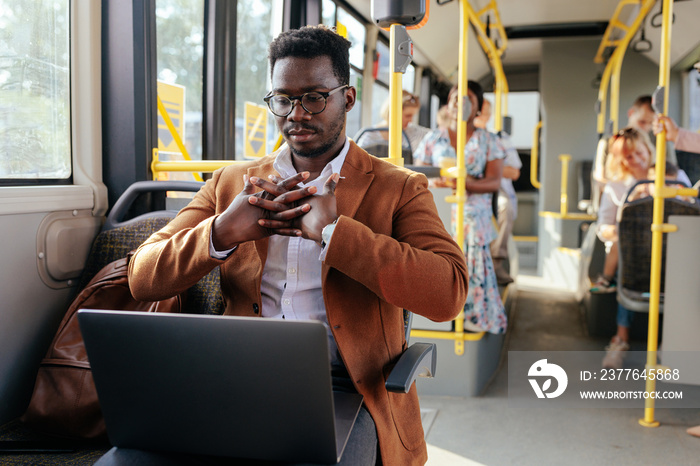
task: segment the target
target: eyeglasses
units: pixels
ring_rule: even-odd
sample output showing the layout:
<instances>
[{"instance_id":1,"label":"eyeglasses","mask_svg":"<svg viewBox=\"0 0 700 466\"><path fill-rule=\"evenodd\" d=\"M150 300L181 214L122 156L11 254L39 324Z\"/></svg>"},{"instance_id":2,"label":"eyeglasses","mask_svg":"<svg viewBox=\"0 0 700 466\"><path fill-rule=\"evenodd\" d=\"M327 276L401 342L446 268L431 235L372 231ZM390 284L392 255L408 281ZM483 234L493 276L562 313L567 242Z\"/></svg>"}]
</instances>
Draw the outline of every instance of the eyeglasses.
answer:
<instances>
[{"instance_id":1,"label":"eyeglasses","mask_svg":"<svg viewBox=\"0 0 700 466\"><path fill-rule=\"evenodd\" d=\"M409 95L404 96L402 101L403 101L404 104L409 103L415 105L418 103L417 98L414 96L409 94Z\"/></svg>"},{"instance_id":2,"label":"eyeglasses","mask_svg":"<svg viewBox=\"0 0 700 466\"><path fill-rule=\"evenodd\" d=\"M635 128L631 127L627 127L618 131L614 136L615 140L616 139L620 137L629 138L633 138L639 135L639 131Z\"/></svg>"},{"instance_id":3,"label":"eyeglasses","mask_svg":"<svg viewBox=\"0 0 700 466\"><path fill-rule=\"evenodd\" d=\"M321 113L325 110L328 97L339 91L351 87L346 84L326 92L315 91L309 92L299 96L290 96L282 94L270 94L263 99L267 104L271 112L278 117L286 117L292 112L295 104L294 101L300 102L303 109L308 113L313 115Z\"/></svg>"}]
</instances>

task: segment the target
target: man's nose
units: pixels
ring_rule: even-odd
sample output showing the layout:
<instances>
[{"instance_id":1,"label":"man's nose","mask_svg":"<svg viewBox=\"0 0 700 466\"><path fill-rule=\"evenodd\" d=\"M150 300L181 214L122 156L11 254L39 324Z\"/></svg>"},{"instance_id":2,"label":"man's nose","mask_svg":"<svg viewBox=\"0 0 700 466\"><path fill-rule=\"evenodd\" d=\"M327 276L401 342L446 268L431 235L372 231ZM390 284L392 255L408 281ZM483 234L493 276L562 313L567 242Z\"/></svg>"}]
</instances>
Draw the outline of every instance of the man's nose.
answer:
<instances>
[{"instance_id":1,"label":"man's nose","mask_svg":"<svg viewBox=\"0 0 700 466\"><path fill-rule=\"evenodd\" d=\"M300 100L294 99L296 100L292 100L292 109L290 113L287 117L288 120L295 121L300 121L305 119L309 119L311 115L305 110L301 104Z\"/></svg>"}]
</instances>

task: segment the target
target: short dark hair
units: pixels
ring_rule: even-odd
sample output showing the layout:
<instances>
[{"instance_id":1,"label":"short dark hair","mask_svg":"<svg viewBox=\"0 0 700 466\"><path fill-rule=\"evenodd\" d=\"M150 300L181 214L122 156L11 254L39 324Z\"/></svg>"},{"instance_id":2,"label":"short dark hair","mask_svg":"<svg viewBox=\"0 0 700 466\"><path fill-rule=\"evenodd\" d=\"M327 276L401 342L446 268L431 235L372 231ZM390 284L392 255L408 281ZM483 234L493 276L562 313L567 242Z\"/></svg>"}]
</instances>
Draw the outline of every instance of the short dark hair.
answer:
<instances>
[{"instance_id":1,"label":"short dark hair","mask_svg":"<svg viewBox=\"0 0 700 466\"><path fill-rule=\"evenodd\" d=\"M477 98L478 106L478 111L480 112L483 106L484 97L484 93L483 89L480 84L474 81L469 80L467 84L469 89L474 93Z\"/></svg>"},{"instance_id":2,"label":"short dark hair","mask_svg":"<svg viewBox=\"0 0 700 466\"><path fill-rule=\"evenodd\" d=\"M271 43L268 50L271 69L272 74L275 65L278 60L289 57L308 58L315 58L327 55L331 60L333 72L341 85L349 84L350 76L349 51L351 44L348 40L341 36L333 29L323 25L317 26L307 26L297 29L286 31L277 36Z\"/></svg>"},{"instance_id":3,"label":"short dark hair","mask_svg":"<svg viewBox=\"0 0 700 466\"><path fill-rule=\"evenodd\" d=\"M634 109L638 109L644 106L649 106L647 107L652 108L652 96L650 95L642 95L635 99L635 100L632 106Z\"/></svg>"}]
</instances>

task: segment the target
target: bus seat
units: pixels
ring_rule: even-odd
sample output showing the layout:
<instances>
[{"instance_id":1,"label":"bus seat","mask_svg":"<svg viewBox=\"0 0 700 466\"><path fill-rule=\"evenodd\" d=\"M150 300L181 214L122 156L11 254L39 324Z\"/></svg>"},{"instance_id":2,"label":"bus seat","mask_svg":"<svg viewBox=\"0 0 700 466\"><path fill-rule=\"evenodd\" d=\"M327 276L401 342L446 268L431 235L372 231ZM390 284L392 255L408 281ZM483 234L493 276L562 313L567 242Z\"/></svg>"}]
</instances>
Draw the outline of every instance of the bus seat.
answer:
<instances>
[{"instance_id":1,"label":"bus seat","mask_svg":"<svg viewBox=\"0 0 700 466\"><path fill-rule=\"evenodd\" d=\"M99 270L109 263L125 256L145 241L149 236L163 227L178 213L174 210L160 210L144 213L128 220L123 220L132 209L136 200L144 194L164 193L168 191L195 192L201 188L203 182L177 181L141 181L133 184L121 195L110 212L101 231L93 243L78 289L81 290ZM224 310L223 300L220 290L220 272L218 266L189 290L183 312L201 314L222 314Z\"/></svg>"},{"instance_id":2,"label":"bus seat","mask_svg":"<svg viewBox=\"0 0 700 466\"><path fill-rule=\"evenodd\" d=\"M417 377L434 377L437 363L436 358L437 349L435 343L414 343L407 348L401 355L396 364L391 371L384 385L388 391L398 393L407 393L410 389ZM406 341L408 345L412 325L413 315L410 311L404 309L404 325Z\"/></svg>"},{"instance_id":3,"label":"bus seat","mask_svg":"<svg viewBox=\"0 0 700 466\"><path fill-rule=\"evenodd\" d=\"M676 155L678 167L686 172L692 184L694 184L700 181L700 154L694 152L682 151L676 150Z\"/></svg>"},{"instance_id":4,"label":"bus seat","mask_svg":"<svg viewBox=\"0 0 700 466\"><path fill-rule=\"evenodd\" d=\"M363 128L357 134L354 139L356 144L372 155L381 158L388 158L389 154L388 127L375 127L371 128ZM402 129L402 156L404 160L404 165L412 165L413 161L412 152L408 138Z\"/></svg>"},{"instance_id":5,"label":"bus seat","mask_svg":"<svg viewBox=\"0 0 700 466\"><path fill-rule=\"evenodd\" d=\"M618 228L619 244L618 280L617 295L618 302L628 309L639 312L648 312L649 304L649 288L651 265L651 241L652 235L651 228L653 213L653 196L630 201L626 199L618 214L619 224ZM700 215L700 204L694 201L689 201L677 198L669 198L664 200L664 222L668 221L668 215ZM661 292L659 310L663 309L666 251L666 235L664 235L662 251ZM650 179L636 183L635 187L639 185L653 183ZM629 193L634 191L634 186Z\"/></svg>"}]
</instances>

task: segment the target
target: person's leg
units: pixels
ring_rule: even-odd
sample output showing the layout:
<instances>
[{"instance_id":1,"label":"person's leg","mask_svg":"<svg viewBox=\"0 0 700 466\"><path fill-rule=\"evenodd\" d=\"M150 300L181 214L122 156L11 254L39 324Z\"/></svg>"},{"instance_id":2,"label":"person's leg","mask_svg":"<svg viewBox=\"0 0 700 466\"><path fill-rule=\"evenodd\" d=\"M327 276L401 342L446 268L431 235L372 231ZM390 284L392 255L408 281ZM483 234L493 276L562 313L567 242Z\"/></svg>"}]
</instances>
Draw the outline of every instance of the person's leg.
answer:
<instances>
[{"instance_id":1,"label":"person's leg","mask_svg":"<svg viewBox=\"0 0 700 466\"><path fill-rule=\"evenodd\" d=\"M602 367L612 369L621 369L629 347L629 331L634 316L633 312L618 303L617 322L617 330L616 335L612 337L610 343L606 348L606 356L603 358Z\"/></svg>"},{"instance_id":2,"label":"person's leg","mask_svg":"<svg viewBox=\"0 0 700 466\"><path fill-rule=\"evenodd\" d=\"M591 292L605 292L615 290L617 285L615 279L615 277L617 272L619 253L617 240L611 244L611 245L606 253L602 274L591 287Z\"/></svg>"},{"instance_id":3,"label":"person's leg","mask_svg":"<svg viewBox=\"0 0 700 466\"><path fill-rule=\"evenodd\" d=\"M377 463L378 442L375 423L366 408L363 406L360 411L354 425L340 461L337 465L344 466L373 466Z\"/></svg>"},{"instance_id":4,"label":"person's leg","mask_svg":"<svg viewBox=\"0 0 700 466\"><path fill-rule=\"evenodd\" d=\"M514 281L510 275L506 270L504 264L508 257L507 243L512 231L514 220L514 211L509 198L504 192L499 190L498 195L498 213L497 217L498 231L498 236L490 245L491 254L497 279L499 285L505 285Z\"/></svg>"}]
</instances>

